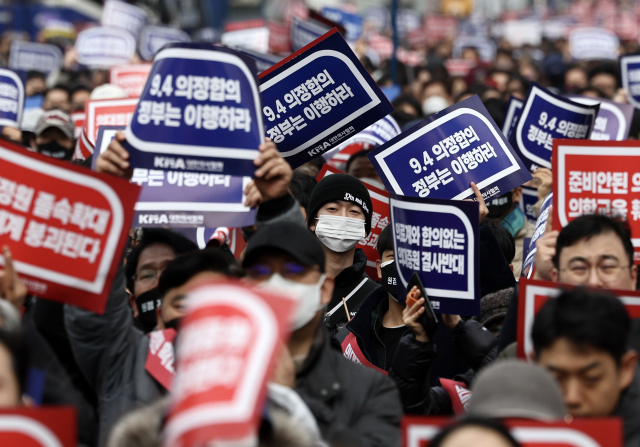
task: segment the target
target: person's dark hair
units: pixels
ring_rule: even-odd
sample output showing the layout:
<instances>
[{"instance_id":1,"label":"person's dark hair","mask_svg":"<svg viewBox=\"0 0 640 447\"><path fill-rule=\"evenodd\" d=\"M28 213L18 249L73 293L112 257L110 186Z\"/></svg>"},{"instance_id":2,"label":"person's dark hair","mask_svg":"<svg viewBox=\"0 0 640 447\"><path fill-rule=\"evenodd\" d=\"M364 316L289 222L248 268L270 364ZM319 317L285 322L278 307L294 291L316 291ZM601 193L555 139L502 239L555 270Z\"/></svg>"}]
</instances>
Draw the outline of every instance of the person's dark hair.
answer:
<instances>
[{"instance_id":1,"label":"person's dark hair","mask_svg":"<svg viewBox=\"0 0 640 447\"><path fill-rule=\"evenodd\" d=\"M515 256L515 241L509 230L500 224L500 222L494 219L485 218L480 225L489 227L494 235L508 264L512 262Z\"/></svg>"},{"instance_id":2,"label":"person's dark hair","mask_svg":"<svg viewBox=\"0 0 640 447\"><path fill-rule=\"evenodd\" d=\"M394 246L393 239L393 235L391 225L387 225L381 232L378 240L376 248L378 253L381 258L383 253L383 252L387 250L393 250Z\"/></svg>"},{"instance_id":3,"label":"person's dark hair","mask_svg":"<svg viewBox=\"0 0 640 447\"><path fill-rule=\"evenodd\" d=\"M127 262L125 267L126 283L128 289L132 294L134 291L134 278L136 271L139 258L142 251L154 244L165 244L171 247L178 255L192 251L199 250L196 244L180 234L168 229L158 228L145 228L140 242L131 252L127 258Z\"/></svg>"},{"instance_id":4,"label":"person's dark hair","mask_svg":"<svg viewBox=\"0 0 640 447\"><path fill-rule=\"evenodd\" d=\"M293 171L293 176L290 185L290 191L292 196L297 200L300 205L306 209L313 189L317 183L316 179L299 171Z\"/></svg>"},{"instance_id":5,"label":"person's dark hair","mask_svg":"<svg viewBox=\"0 0 640 447\"><path fill-rule=\"evenodd\" d=\"M579 241L584 239L588 240L595 236L612 232L620 239L627 255L629 266L633 266L633 260L634 248L631 239L631 233L626 223L620 221L601 214L594 214L580 216L572 221L561 230L558 236L556 246L556 253L553 259L554 266L559 269L559 260L563 248L571 246Z\"/></svg>"},{"instance_id":6,"label":"person's dark hair","mask_svg":"<svg viewBox=\"0 0 640 447\"><path fill-rule=\"evenodd\" d=\"M207 272L217 272L229 276L229 263L224 253L219 249L207 249L207 250L191 252L183 254L171 261L160 277L158 284L158 292L161 298L171 289L182 286L198 273Z\"/></svg>"},{"instance_id":7,"label":"person's dark hair","mask_svg":"<svg viewBox=\"0 0 640 447\"><path fill-rule=\"evenodd\" d=\"M46 80L46 77L44 73L35 70L31 70L27 72L27 76L26 80L28 81L34 79L41 79Z\"/></svg>"},{"instance_id":8,"label":"person's dark hair","mask_svg":"<svg viewBox=\"0 0 640 447\"><path fill-rule=\"evenodd\" d=\"M358 159L359 158L367 158L367 154L371 151L367 150L362 150L358 152L350 156L350 157L346 164L345 171L347 174L348 172L350 167L354 160Z\"/></svg>"},{"instance_id":9,"label":"person's dark hair","mask_svg":"<svg viewBox=\"0 0 640 447\"><path fill-rule=\"evenodd\" d=\"M496 98L489 98L482 101L490 115L495 122L499 127L502 127L504 116L504 111L506 104L503 100Z\"/></svg>"},{"instance_id":10,"label":"person's dark hair","mask_svg":"<svg viewBox=\"0 0 640 447\"><path fill-rule=\"evenodd\" d=\"M508 443L514 447L520 447L520 445L511 434L508 429L497 420L479 417L465 417L448 426L441 431L433 438L429 444L430 447L440 447L449 436L460 429L471 427L478 427L494 431L505 439Z\"/></svg>"},{"instance_id":11,"label":"person's dark hair","mask_svg":"<svg viewBox=\"0 0 640 447\"><path fill-rule=\"evenodd\" d=\"M413 95L409 94L401 94L392 101L392 104L396 110L397 108L403 104L409 104L416 112L417 117L422 117L422 109L421 105L417 99Z\"/></svg>"},{"instance_id":12,"label":"person's dark hair","mask_svg":"<svg viewBox=\"0 0 640 447\"><path fill-rule=\"evenodd\" d=\"M81 83L75 83L77 84L73 85L69 91L70 92L70 96L72 96L76 93L82 91L86 91L90 93L92 89L86 85Z\"/></svg>"},{"instance_id":13,"label":"person's dark hair","mask_svg":"<svg viewBox=\"0 0 640 447\"><path fill-rule=\"evenodd\" d=\"M532 330L532 339L536 356L549 347L557 340L561 338L567 339L579 350L594 348L609 353L619 365L622 357L628 350L627 339L630 331L631 321L623 304L618 298L603 291L592 291L582 288L577 288L562 292L557 298L548 300L536 315Z\"/></svg>"},{"instance_id":14,"label":"person's dark hair","mask_svg":"<svg viewBox=\"0 0 640 447\"><path fill-rule=\"evenodd\" d=\"M424 83L422 90L423 91L428 87L432 85L438 84L442 84L444 87L448 95L452 94L451 93L451 84L449 80L443 77L434 77L428 81Z\"/></svg>"},{"instance_id":15,"label":"person's dark hair","mask_svg":"<svg viewBox=\"0 0 640 447\"><path fill-rule=\"evenodd\" d=\"M588 74L589 82L596 76L600 74L608 74L613 76L616 80L617 85L619 86L619 73L617 64L613 63L608 63L600 63L591 69Z\"/></svg>"},{"instance_id":16,"label":"person's dark hair","mask_svg":"<svg viewBox=\"0 0 640 447\"><path fill-rule=\"evenodd\" d=\"M14 332L10 332L0 329L0 345L3 345L10 352L12 369L16 377L19 385L20 395L22 395L25 391L28 368L29 361L27 349L22 337L18 331Z\"/></svg>"},{"instance_id":17,"label":"person's dark hair","mask_svg":"<svg viewBox=\"0 0 640 447\"><path fill-rule=\"evenodd\" d=\"M314 158L308 161L308 163L310 163L318 168L319 171L323 169L322 168L326 162L325 158L321 155L319 156Z\"/></svg>"},{"instance_id":18,"label":"person's dark hair","mask_svg":"<svg viewBox=\"0 0 640 447\"><path fill-rule=\"evenodd\" d=\"M606 95L598 88L594 86L587 86L587 87L580 89L576 91L576 94L583 96L585 96L586 93L591 92L595 93L599 98L607 99Z\"/></svg>"},{"instance_id":19,"label":"person's dark hair","mask_svg":"<svg viewBox=\"0 0 640 447\"><path fill-rule=\"evenodd\" d=\"M57 84L55 85L46 91L45 96L50 92L56 90L61 90L65 92L70 98L70 89L65 85L61 84Z\"/></svg>"}]
</instances>

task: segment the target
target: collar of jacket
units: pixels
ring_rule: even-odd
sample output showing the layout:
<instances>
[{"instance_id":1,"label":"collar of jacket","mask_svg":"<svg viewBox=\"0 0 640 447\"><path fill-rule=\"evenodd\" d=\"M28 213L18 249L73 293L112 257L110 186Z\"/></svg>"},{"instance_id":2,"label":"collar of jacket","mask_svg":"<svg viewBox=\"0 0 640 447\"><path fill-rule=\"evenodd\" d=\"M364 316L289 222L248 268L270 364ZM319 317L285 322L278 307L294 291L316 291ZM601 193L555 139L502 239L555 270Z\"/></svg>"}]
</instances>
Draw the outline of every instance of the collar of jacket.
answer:
<instances>
[{"instance_id":1,"label":"collar of jacket","mask_svg":"<svg viewBox=\"0 0 640 447\"><path fill-rule=\"evenodd\" d=\"M633 380L629 387L622 391L618 407L613 414L613 416L619 416L623 419L624 438L624 445L631 445L629 441L640 437L640 424L638 421L638 414L640 411L640 370L637 369Z\"/></svg>"},{"instance_id":2,"label":"collar of jacket","mask_svg":"<svg viewBox=\"0 0 640 447\"><path fill-rule=\"evenodd\" d=\"M367 258L363 250L356 248L354 255L354 261L352 266L346 268L339 273L334 280L336 287L342 287L350 285L355 281L361 279L363 274L364 274L367 261Z\"/></svg>"},{"instance_id":3,"label":"collar of jacket","mask_svg":"<svg viewBox=\"0 0 640 447\"><path fill-rule=\"evenodd\" d=\"M326 402L342 392L343 385L337 377L332 359L332 350L337 350L339 355L342 356L342 350L340 344L336 338L330 335L327 329L320 323L316 336L309 353L300 372L296 375L296 388L302 382L306 382L304 387L313 397Z\"/></svg>"}]
</instances>

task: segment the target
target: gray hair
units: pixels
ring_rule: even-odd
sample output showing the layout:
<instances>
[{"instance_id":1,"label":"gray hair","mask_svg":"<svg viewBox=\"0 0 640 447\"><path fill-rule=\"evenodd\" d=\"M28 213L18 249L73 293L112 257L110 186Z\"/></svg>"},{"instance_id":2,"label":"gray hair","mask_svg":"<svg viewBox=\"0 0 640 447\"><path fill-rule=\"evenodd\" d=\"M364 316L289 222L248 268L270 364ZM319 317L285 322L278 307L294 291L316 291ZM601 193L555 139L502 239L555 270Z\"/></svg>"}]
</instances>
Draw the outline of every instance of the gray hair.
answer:
<instances>
[{"instance_id":1,"label":"gray hair","mask_svg":"<svg viewBox=\"0 0 640 447\"><path fill-rule=\"evenodd\" d=\"M21 318L19 313L15 307L10 303L6 300L0 298L0 329L5 331L11 333L19 332L21 328Z\"/></svg>"}]
</instances>

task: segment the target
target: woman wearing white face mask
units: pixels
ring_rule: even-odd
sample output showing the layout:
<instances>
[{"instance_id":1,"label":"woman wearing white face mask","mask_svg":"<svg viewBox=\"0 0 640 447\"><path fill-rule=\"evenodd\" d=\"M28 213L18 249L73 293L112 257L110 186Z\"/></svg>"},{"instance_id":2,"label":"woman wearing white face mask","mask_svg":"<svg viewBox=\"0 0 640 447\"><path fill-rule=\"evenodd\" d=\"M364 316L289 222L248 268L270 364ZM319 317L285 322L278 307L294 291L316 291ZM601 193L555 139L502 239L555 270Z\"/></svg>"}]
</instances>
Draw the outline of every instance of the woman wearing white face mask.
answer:
<instances>
[{"instance_id":1,"label":"woman wearing white face mask","mask_svg":"<svg viewBox=\"0 0 640 447\"><path fill-rule=\"evenodd\" d=\"M371 228L372 206L368 191L361 181L347 174L333 174L325 177L314 188L307 209L307 225L316 235L322 244L326 258L326 274L336 282L332 298L327 309L326 324L334 334L349 321L341 298L345 298L351 317L372 290L380 286L365 275L367 258L363 251L357 247L358 243L367 237Z\"/></svg>"}]
</instances>

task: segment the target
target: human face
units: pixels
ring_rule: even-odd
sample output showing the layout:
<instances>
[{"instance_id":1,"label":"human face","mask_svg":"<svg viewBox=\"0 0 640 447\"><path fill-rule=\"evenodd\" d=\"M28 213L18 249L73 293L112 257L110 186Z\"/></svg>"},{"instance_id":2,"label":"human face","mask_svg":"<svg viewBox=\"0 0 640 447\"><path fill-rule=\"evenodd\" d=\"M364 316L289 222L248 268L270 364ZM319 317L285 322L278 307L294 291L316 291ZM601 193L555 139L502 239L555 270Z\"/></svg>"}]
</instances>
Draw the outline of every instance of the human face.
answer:
<instances>
[{"instance_id":1,"label":"human face","mask_svg":"<svg viewBox=\"0 0 640 447\"><path fill-rule=\"evenodd\" d=\"M583 89L587 87L588 83L588 78L586 73L584 70L577 68L572 68L566 72L565 77L565 85L568 91L575 91Z\"/></svg>"},{"instance_id":2,"label":"human face","mask_svg":"<svg viewBox=\"0 0 640 447\"><path fill-rule=\"evenodd\" d=\"M71 98L71 103L72 111L83 111L85 107L85 103L90 99L90 91L86 90L79 90L74 92Z\"/></svg>"},{"instance_id":3,"label":"human face","mask_svg":"<svg viewBox=\"0 0 640 447\"><path fill-rule=\"evenodd\" d=\"M637 358L637 354L632 351L624 355L620 364L616 364L614 358L605 351L589 347L579 347L565 338L559 338L549 347L541 351L537 362L548 370L557 380L561 388L568 411L575 416L603 417L611 415L617 406L621 392L630 385L635 373Z\"/></svg>"},{"instance_id":4,"label":"human face","mask_svg":"<svg viewBox=\"0 0 640 447\"><path fill-rule=\"evenodd\" d=\"M19 383L12 365L13 361L9 350L5 346L0 344L0 408L14 407L20 405L21 400L20 395Z\"/></svg>"},{"instance_id":5,"label":"human face","mask_svg":"<svg viewBox=\"0 0 640 447\"><path fill-rule=\"evenodd\" d=\"M437 82L429 85L424 89L423 94L423 101L433 96L439 96L449 101L450 101L449 95L444 84L440 83L441 82Z\"/></svg>"},{"instance_id":6,"label":"human face","mask_svg":"<svg viewBox=\"0 0 640 447\"><path fill-rule=\"evenodd\" d=\"M160 243L156 243L149 246L140 253L136 270L136 274L134 278L134 289L133 293L135 297L157 287L159 278L161 274L171 261L177 257L175 251L168 245Z\"/></svg>"},{"instance_id":7,"label":"human face","mask_svg":"<svg viewBox=\"0 0 640 447\"><path fill-rule=\"evenodd\" d=\"M329 202L322 206L318 212L316 217L323 215L339 216L344 217L349 217L362 220L365 220L365 216L363 211L359 205L350 202L342 201L332 201L334 202ZM314 224L310 226L311 231L315 231L317 225Z\"/></svg>"},{"instance_id":8,"label":"human face","mask_svg":"<svg viewBox=\"0 0 640 447\"><path fill-rule=\"evenodd\" d=\"M55 109L59 109L68 113L70 112L70 107L71 107L67 91L56 89L48 91L44 99L42 107L45 111L47 111Z\"/></svg>"},{"instance_id":9,"label":"human face","mask_svg":"<svg viewBox=\"0 0 640 447\"><path fill-rule=\"evenodd\" d=\"M36 136L35 142L36 146L48 143L55 140L62 146L69 150L73 147L73 140L65 135L59 128L51 127L44 130L40 135Z\"/></svg>"},{"instance_id":10,"label":"human face","mask_svg":"<svg viewBox=\"0 0 640 447\"><path fill-rule=\"evenodd\" d=\"M393 249L388 249L390 250L385 250L382 254L381 259L377 260L376 262L378 278L381 280L382 279L381 264L395 259Z\"/></svg>"},{"instance_id":11,"label":"human face","mask_svg":"<svg viewBox=\"0 0 640 447\"><path fill-rule=\"evenodd\" d=\"M454 431L446 437L441 447L512 447L512 444L499 433L487 428L479 426L467 426Z\"/></svg>"},{"instance_id":12,"label":"human face","mask_svg":"<svg viewBox=\"0 0 640 447\"><path fill-rule=\"evenodd\" d=\"M351 175L359 179L364 178L369 178L382 182L379 176L368 157L358 157L352 161L349 167L347 174Z\"/></svg>"},{"instance_id":13,"label":"human face","mask_svg":"<svg viewBox=\"0 0 640 447\"><path fill-rule=\"evenodd\" d=\"M167 291L162 299L162 304L160 308L160 318L158 319L159 327L164 330L164 323L183 317L186 313L185 300L190 290L205 282L226 280L226 276L220 273L209 271L205 271L197 274L190 278L186 283L179 287L174 288Z\"/></svg>"},{"instance_id":14,"label":"human face","mask_svg":"<svg viewBox=\"0 0 640 447\"><path fill-rule=\"evenodd\" d=\"M616 92L617 86L617 81L614 75L605 73L601 73L594 76L591 80L590 85L599 89L605 94L607 98L612 98Z\"/></svg>"},{"instance_id":15,"label":"human face","mask_svg":"<svg viewBox=\"0 0 640 447\"><path fill-rule=\"evenodd\" d=\"M555 268L551 271L552 281L575 285L588 286L594 288L599 288L625 290L635 290L637 269L635 265L629 265L628 257L620 239L614 232L603 233L587 239L583 239L561 250L558 264L559 270Z\"/></svg>"}]
</instances>

